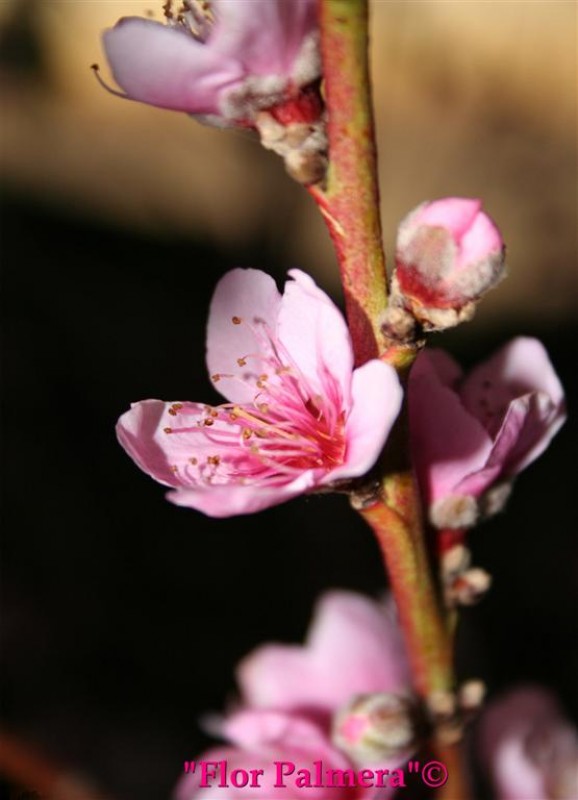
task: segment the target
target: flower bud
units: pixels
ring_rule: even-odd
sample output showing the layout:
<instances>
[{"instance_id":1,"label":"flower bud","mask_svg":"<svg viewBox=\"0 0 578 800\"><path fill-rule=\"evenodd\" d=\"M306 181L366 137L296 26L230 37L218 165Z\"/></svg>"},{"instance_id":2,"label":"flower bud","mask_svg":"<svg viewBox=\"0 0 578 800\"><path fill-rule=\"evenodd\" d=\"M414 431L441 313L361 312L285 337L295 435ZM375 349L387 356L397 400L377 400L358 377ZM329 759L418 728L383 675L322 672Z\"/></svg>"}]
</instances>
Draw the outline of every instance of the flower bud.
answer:
<instances>
[{"instance_id":1,"label":"flower bud","mask_svg":"<svg viewBox=\"0 0 578 800\"><path fill-rule=\"evenodd\" d=\"M398 233L396 267L392 282L390 307L384 321L385 331L400 339L413 334L416 322L425 330L443 330L473 317L476 301L504 277L504 250L501 235L492 221L481 209L481 200L464 198L446 198L421 204L401 222Z\"/></svg>"},{"instance_id":2,"label":"flower bud","mask_svg":"<svg viewBox=\"0 0 578 800\"><path fill-rule=\"evenodd\" d=\"M409 698L391 693L379 693L359 696L335 714L333 726L333 742L357 764L364 764L387 759L396 759L405 754L410 754L416 743L417 735L416 709Z\"/></svg>"},{"instance_id":3,"label":"flower bud","mask_svg":"<svg viewBox=\"0 0 578 800\"><path fill-rule=\"evenodd\" d=\"M440 560L441 579L446 607L453 608L460 606L470 606L478 602L491 586L491 576L483 569L471 567L471 552L462 544L457 544L444 552Z\"/></svg>"}]
</instances>

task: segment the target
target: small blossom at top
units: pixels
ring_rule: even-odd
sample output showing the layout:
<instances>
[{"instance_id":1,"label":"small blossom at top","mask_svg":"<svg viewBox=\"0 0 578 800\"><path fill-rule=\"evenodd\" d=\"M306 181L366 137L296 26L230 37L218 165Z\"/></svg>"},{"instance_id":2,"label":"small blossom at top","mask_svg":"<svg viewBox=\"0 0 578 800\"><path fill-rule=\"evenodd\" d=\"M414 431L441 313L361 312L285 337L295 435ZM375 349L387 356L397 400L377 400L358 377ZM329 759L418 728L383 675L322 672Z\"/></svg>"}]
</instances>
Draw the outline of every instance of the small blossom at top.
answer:
<instances>
[{"instance_id":1,"label":"small blossom at top","mask_svg":"<svg viewBox=\"0 0 578 800\"><path fill-rule=\"evenodd\" d=\"M273 106L320 76L320 62L317 53L316 0L185 0L169 1L164 4L166 24L145 18L131 17L121 19L116 26L103 34L104 46L114 77L130 98L162 107L200 115L214 116L226 121L251 121L259 109Z\"/></svg>"},{"instance_id":2,"label":"small blossom at top","mask_svg":"<svg viewBox=\"0 0 578 800\"><path fill-rule=\"evenodd\" d=\"M512 479L544 451L565 420L564 391L543 346L537 339L520 337L513 340L465 376L456 362L441 350L427 350L418 357L410 375L409 400L411 447L420 486L429 510L430 521L439 528L465 528L476 523L480 510L487 513L499 510L507 495Z\"/></svg>"},{"instance_id":3,"label":"small blossom at top","mask_svg":"<svg viewBox=\"0 0 578 800\"><path fill-rule=\"evenodd\" d=\"M256 798L295 800L306 797L315 800L372 800L391 796L400 777L394 775L416 748L416 729L414 721L410 674L393 606L381 604L350 592L334 591L323 596L317 607L305 646L269 644L256 650L241 662L237 675L241 696L239 709L216 721L212 728L229 743L212 749L198 757L195 774L182 777L176 791L175 800L197 800L208 794L215 798L234 796L213 780L209 788L200 786L202 776L198 764L226 761L230 775L234 769L263 769L258 788L249 786L236 789L233 795L241 800ZM363 768L389 770L393 775L383 783L357 780ZM349 772L355 777L351 785L340 785L338 774L331 785L330 770ZM286 768L281 786L275 786L279 773L273 763L277 761L295 765L294 774ZM311 775L311 785L299 784L296 780L298 769ZM321 761L321 785L315 785L318 767Z\"/></svg>"},{"instance_id":4,"label":"small blossom at top","mask_svg":"<svg viewBox=\"0 0 578 800\"><path fill-rule=\"evenodd\" d=\"M477 300L504 277L504 249L501 235L490 217L481 210L482 202L476 199L451 197L421 204L401 222L398 232L395 273L392 282L390 305L384 321L386 330L402 338L412 335L416 321L425 330L441 330L471 318Z\"/></svg>"},{"instance_id":5,"label":"small blossom at top","mask_svg":"<svg viewBox=\"0 0 578 800\"><path fill-rule=\"evenodd\" d=\"M123 18L103 35L104 47L114 78L128 98L161 107L189 113L206 123L219 126L240 125L258 130L263 145L282 156L289 172L297 180L306 184L319 181L325 173L327 144L322 100L318 85L321 74L316 0L167 0L163 6L166 23L138 17Z\"/></svg>"},{"instance_id":6,"label":"small blossom at top","mask_svg":"<svg viewBox=\"0 0 578 800\"><path fill-rule=\"evenodd\" d=\"M272 278L261 271L236 269L223 276L216 289L209 314L207 342L207 363L213 384L228 401L217 407L189 401L169 402L146 400L135 404L120 419L116 428L120 443L139 466L156 480L172 489L168 496L175 504L194 508L216 518L254 512L285 501L297 495L365 475L376 462L401 407L402 391L394 368L375 359L354 370L352 344L343 316L324 292L304 273L293 269L282 296Z\"/></svg>"},{"instance_id":7,"label":"small blossom at top","mask_svg":"<svg viewBox=\"0 0 578 800\"><path fill-rule=\"evenodd\" d=\"M578 800L578 733L565 718L555 699L546 690L536 687L525 687L514 690L493 702L483 714L480 721L479 736L480 747L485 769L491 778L496 794L496 800Z\"/></svg>"}]
</instances>

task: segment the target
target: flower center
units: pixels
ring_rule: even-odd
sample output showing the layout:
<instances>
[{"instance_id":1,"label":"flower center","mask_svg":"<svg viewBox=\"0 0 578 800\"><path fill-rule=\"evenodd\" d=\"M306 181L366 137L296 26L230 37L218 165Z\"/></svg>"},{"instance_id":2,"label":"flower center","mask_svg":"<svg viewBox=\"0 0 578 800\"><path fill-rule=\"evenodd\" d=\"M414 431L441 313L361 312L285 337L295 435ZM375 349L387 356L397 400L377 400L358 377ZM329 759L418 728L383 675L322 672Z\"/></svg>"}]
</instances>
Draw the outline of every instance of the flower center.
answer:
<instances>
[{"instance_id":1,"label":"flower center","mask_svg":"<svg viewBox=\"0 0 578 800\"><path fill-rule=\"evenodd\" d=\"M323 395L315 392L306 378L282 345L271 333L264 321L255 318L250 326L258 343L258 353L240 355L236 360L239 371L231 374L218 373L211 376L215 383L228 380L250 387L254 394L252 402L243 404L227 403L214 407L188 403L175 403L168 412L183 421L187 415L193 424L165 429L166 434L191 434L202 431L203 437L198 450L192 437L189 463L196 471L186 477L210 483L229 482L274 485L284 483L310 469L330 470L343 463L345 452L345 417L340 389L334 377L329 373L322 376ZM215 451L206 456L207 440L215 446ZM234 316L231 321L234 325L249 324Z\"/></svg>"},{"instance_id":2,"label":"flower center","mask_svg":"<svg viewBox=\"0 0 578 800\"><path fill-rule=\"evenodd\" d=\"M163 12L168 25L182 29L199 41L205 42L208 38L215 20L211 0L176 0L165 0L163 7Z\"/></svg>"}]
</instances>

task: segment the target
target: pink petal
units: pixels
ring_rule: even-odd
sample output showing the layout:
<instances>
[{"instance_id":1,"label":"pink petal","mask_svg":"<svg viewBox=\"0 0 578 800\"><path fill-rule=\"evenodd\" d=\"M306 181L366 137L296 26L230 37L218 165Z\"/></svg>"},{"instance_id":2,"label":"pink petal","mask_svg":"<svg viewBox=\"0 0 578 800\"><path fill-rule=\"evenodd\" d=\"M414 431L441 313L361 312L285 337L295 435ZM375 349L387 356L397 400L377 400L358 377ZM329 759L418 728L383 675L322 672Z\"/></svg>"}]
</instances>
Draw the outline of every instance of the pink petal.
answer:
<instances>
[{"instance_id":1,"label":"pink petal","mask_svg":"<svg viewBox=\"0 0 578 800\"><path fill-rule=\"evenodd\" d=\"M396 372L391 366L373 359L354 371L351 390L352 402L351 410L346 423L347 448L344 465L328 473L323 482L330 482L341 478L362 476L373 466L381 452L401 407L403 392Z\"/></svg>"},{"instance_id":2,"label":"pink petal","mask_svg":"<svg viewBox=\"0 0 578 800\"><path fill-rule=\"evenodd\" d=\"M540 391L529 397L529 408L524 421L524 426L521 431L516 444L511 450L503 468L505 476L513 476L518 474L543 453L567 418L563 408L553 405L550 397Z\"/></svg>"},{"instance_id":3,"label":"pink petal","mask_svg":"<svg viewBox=\"0 0 578 800\"><path fill-rule=\"evenodd\" d=\"M253 513L287 501L313 488L316 482L314 472L310 470L303 473L291 482L274 487L229 484L221 485L199 486L193 489L180 489L167 493L167 499L176 505L196 509L214 518L223 518L231 516Z\"/></svg>"},{"instance_id":4,"label":"pink petal","mask_svg":"<svg viewBox=\"0 0 578 800\"><path fill-rule=\"evenodd\" d=\"M478 263L486 259L493 253L497 254L501 252L504 245L500 232L487 213L479 212L475 218L472 225L464 234L460 243L457 265L458 269L468 268L470 265Z\"/></svg>"},{"instance_id":5,"label":"pink petal","mask_svg":"<svg viewBox=\"0 0 578 800\"><path fill-rule=\"evenodd\" d=\"M448 230L457 244L462 235L470 228L482 206L481 200L477 199L454 197L449 197L426 203L416 209L415 218L411 220L414 225L423 225L441 227Z\"/></svg>"},{"instance_id":6,"label":"pink petal","mask_svg":"<svg viewBox=\"0 0 578 800\"><path fill-rule=\"evenodd\" d=\"M445 496L456 493L456 489L465 478L470 477L468 493L477 495L486 489L500 471L500 467L496 466L483 472L492 451L492 439L474 416L465 409L455 391L443 385L436 371L437 357L432 359L427 350L419 356L411 372L409 386L409 404L412 453L420 484L430 503Z\"/></svg>"},{"instance_id":7,"label":"pink petal","mask_svg":"<svg viewBox=\"0 0 578 800\"><path fill-rule=\"evenodd\" d=\"M542 453L565 420L564 395L563 389L543 346L537 339L518 337L494 354L491 358L474 369L466 379L461 389L461 396L467 409L484 423L485 427L497 437L496 446L499 450L503 468L507 474L514 475L518 473ZM508 436L508 446L499 441ZM516 400L516 405L508 412L509 405ZM512 435L512 425L516 432L515 440ZM491 461L497 460L497 454Z\"/></svg>"},{"instance_id":8,"label":"pink petal","mask_svg":"<svg viewBox=\"0 0 578 800\"><path fill-rule=\"evenodd\" d=\"M163 107L195 114L218 114L220 91L243 78L243 70L238 60L227 57L195 39L184 31L150 20L131 17L123 19L113 28L105 32L103 37L104 47L116 82L133 99Z\"/></svg>"},{"instance_id":9,"label":"pink petal","mask_svg":"<svg viewBox=\"0 0 578 800\"><path fill-rule=\"evenodd\" d=\"M499 477L505 474L505 465L517 448L529 411L532 398L529 394L510 403L501 428L496 437L485 467L465 477L455 488L455 493L461 495L470 495L477 496Z\"/></svg>"},{"instance_id":10,"label":"pink petal","mask_svg":"<svg viewBox=\"0 0 578 800\"><path fill-rule=\"evenodd\" d=\"M130 410L121 416L117 424L117 435L120 443L141 469L160 482L173 487L195 488L200 484L202 489L212 490L212 486L228 482L228 475L224 470L226 462L243 456L243 450L215 442L215 435L229 426L218 418L210 428L198 423L206 417L206 406L187 402L179 405L182 410L177 415L171 414L175 404L154 400L146 400L132 405ZM209 487L199 477L199 468L208 462L208 458L217 456L225 462L217 471L213 484ZM178 431L182 427L187 428L182 432Z\"/></svg>"},{"instance_id":11,"label":"pink petal","mask_svg":"<svg viewBox=\"0 0 578 800\"><path fill-rule=\"evenodd\" d=\"M238 403L252 402L257 392L255 376L262 372L260 361L253 356L263 352L263 333L265 326L275 335L277 328L277 321L281 299L274 280L264 272L252 269L234 269L226 274L218 283L210 307L207 335L207 364L210 375L221 374L234 374L236 378L222 378L213 385L230 401ZM246 368L240 368L237 359L252 356L248 358ZM233 324L233 318L241 320L239 324ZM242 380L247 375L247 381Z\"/></svg>"},{"instance_id":12,"label":"pink petal","mask_svg":"<svg viewBox=\"0 0 578 800\"><path fill-rule=\"evenodd\" d=\"M306 379L313 392L325 396L335 397L335 404L347 408L350 401L350 388L353 365L353 353L349 332L342 314L326 294L319 288L309 276L298 270L290 270L289 275L294 279L286 283L279 313L278 331L280 340L292 359Z\"/></svg>"},{"instance_id":13,"label":"pink petal","mask_svg":"<svg viewBox=\"0 0 578 800\"><path fill-rule=\"evenodd\" d=\"M504 246L500 232L487 214L481 210L482 204L479 199L459 198L445 198L425 204L417 212L415 218L411 220L414 225L425 225L444 228L450 233L458 249L455 267L459 270L470 267L486 259L492 254L499 254Z\"/></svg>"},{"instance_id":14,"label":"pink petal","mask_svg":"<svg viewBox=\"0 0 578 800\"><path fill-rule=\"evenodd\" d=\"M346 757L335 750L330 741L326 729L306 718L273 711L248 709L235 713L225 720L221 732L226 739L243 748L257 750L268 745L278 745L282 743L284 747L311 753L316 753L317 757L333 762L333 765L345 767L350 766Z\"/></svg>"},{"instance_id":15,"label":"pink petal","mask_svg":"<svg viewBox=\"0 0 578 800\"><path fill-rule=\"evenodd\" d=\"M247 75L290 75L294 61L300 50L304 37L317 26L316 0L252 0L248 3L237 0L215 0L216 25L209 45L220 53L242 61Z\"/></svg>"},{"instance_id":16,"label":"pink petal","mask_svg":"<svg viewBox=\"0 0 578 800\"><path fill-rule=\"evenodd\" d=\"M249 706L287 710L311 709L332 713L354 695L376 692L406 692L410 684L407 663L400 634L391 609L387 611L380 604L349 592L333 592L325 595L317 607L313 623L305 647L270 645L261 648L240 663L238 678L245 701Z\"/></svg>"},{"instance_id":17,"label":"pink petal","mask_svg":"<svg viewBox=\"0 0 578 800\"><path fill-rule=\"evenodd\" d=\"M344 591L327 592L318 605L307 643L315 655L315 660L333 676L331 693L337 698L348 700L356 693L391 692L407 692L411 682L405 650L394 603L381 603L360 595ZM340 664L338 675L334 675L336 662Z\"/></svg>"},{"instance_id":18,"label":"pink petal","mask_svg":"<svg viewBox=\"0 0 578 800\"><path fill-rule=\"evenodd\" d=\"M281 709L289 711L321 707L331 705L324 695L327 688L308 654L303 652L303 647L298 645L282 645L268 644L260 647L244 659L237 668L237 679L241 689L244 701L248 707ZM323 696L319 694L323 686Z\"/></svg>"},{"instance_id":19,"label":"pink petal","mask_svg":"<svg viewBox=\"0 0 578 800\"><path fill-rule=\"evenodd\" d=\"M422 362L428 361L432 371L435 375L435 379L439 381L445 386L449 388L456 389L463 375L463 371L458 362L445 351L439 348L427 348L418 359L411 375L418 376L422 368Z\"/></svg>"},{"instance_id":20,"label":"pink petal","mask_svg":"<svg viewBox=\"0 0 578 800\"><path fill-rule=\"evenodd\" d=\"M524 800L554 797L578 797L578 736L562 715L558 705L550 694L538 688L528 687L513 691L493 702L483 714L480 725L480 743L482 756L495 785L498 800ZM560 794L554 788L559 787Z\"/></svg>"},{"instance_id":21,"label":"pink petal","mask_svg":"<svg viewBox=\"0 0 578 800\"><path fill-rule=\"evenodd\" d=\"M121 445L141 469L156 480L168 486L175 486L179 483L172 468L174 461L169 448L174 443L162 432L169 404L159 400L145 400L131 405L131 409L119 418L116 428L117 437Z\"/></svg>"}]
</instances>

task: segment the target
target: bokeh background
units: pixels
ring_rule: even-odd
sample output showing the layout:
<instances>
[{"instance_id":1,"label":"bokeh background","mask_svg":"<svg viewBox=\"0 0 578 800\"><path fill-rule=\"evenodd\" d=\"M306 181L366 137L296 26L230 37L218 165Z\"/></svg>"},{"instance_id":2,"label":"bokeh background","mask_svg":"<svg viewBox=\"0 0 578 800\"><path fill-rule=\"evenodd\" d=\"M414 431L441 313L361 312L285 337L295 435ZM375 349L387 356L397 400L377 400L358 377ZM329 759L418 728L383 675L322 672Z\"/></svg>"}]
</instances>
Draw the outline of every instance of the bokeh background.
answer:
<instances>
[{"instance_id":1,"label":"bokeh background","mask_svg":"<svg viewBox=\"0 0 578 800\"><path fill-rule=\"evenodd\" d=\"M209 130L184 116L115 99L98 86L88 66L103 59L98 34L124 14L160 14L160 0L1 0L0 7L3 406L2 531L2 676L5 725L24 740L87 775L117 800L165 800L183 767L207 742L198 725L201 713L221 708L234 691L233 667L241 656L264 640L297 641L303 636L315 597L326 587L350 587L376 594L386 585L373 539L339 497L309 497L246 519L215 521L165 503L162 489L139 472L115 443L114 422L133 400L154 397L216 400L204 370L204 329L209 299L219 276L232 266L262 267L280 279L288 268L300 265L340 302L333 250L310 198L286 177L281 163L245 132ZM395 2L373 1L373 63L385 242L391 254L398 221L420 201L453 194L482 197L507 239L510 278L483 301L475 322L437 339L468 365L519 332L542 337L568 390L570 412L576 396L577 275L576 222L576 5L571 2ZM577 716L576 425L570 420L545 456L520 479L507 513L472 534L475 560L494 575L494 589L481 605L464 614L458 666L462 677L484 676L492 692L524 679L553 687L570 715Z\"/></svg>"}]
</instances>

